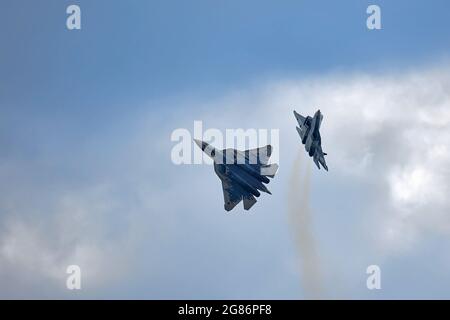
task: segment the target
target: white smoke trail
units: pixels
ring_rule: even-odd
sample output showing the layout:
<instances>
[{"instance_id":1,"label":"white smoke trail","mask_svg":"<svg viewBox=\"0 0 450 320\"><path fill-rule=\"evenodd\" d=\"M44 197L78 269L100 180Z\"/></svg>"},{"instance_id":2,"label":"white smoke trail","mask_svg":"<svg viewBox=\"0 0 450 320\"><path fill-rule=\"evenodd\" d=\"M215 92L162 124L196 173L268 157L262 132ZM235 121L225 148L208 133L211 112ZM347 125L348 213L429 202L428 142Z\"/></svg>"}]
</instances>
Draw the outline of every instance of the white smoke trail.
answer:
<instances>
[{"instance_id":1,"label":"white smoke trail","mask_svg":"<svg viewBox=\"0 0 450 320\"><path fill-rule=\"evenodd\" d=\"M301 275L302 285L307 299L323 299L324 295L319 257L317 251L317 246L313 235L310 202L310 190L311 162L309 161L302 167L302 159L305 155L303 150L299 150L298 154L294 163L289 183L288 204L289 218L298 252L300 260Z\"/></svg>"}]
</instances>

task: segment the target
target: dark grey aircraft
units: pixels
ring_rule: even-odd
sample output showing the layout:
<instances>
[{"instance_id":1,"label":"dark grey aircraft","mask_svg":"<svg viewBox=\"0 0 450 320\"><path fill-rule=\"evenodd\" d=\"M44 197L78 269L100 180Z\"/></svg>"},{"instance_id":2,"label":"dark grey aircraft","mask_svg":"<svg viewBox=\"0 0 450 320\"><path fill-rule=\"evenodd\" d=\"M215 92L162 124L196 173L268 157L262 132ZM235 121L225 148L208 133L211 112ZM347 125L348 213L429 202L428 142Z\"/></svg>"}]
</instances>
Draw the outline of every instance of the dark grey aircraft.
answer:
<instances>
[{"instance_id":1,"label":"dark grey aircraft","mask_svg":"<svg viewBox=\"0 0 450 320\"><path fill-rule=\"evenodd\" d=\"M243 205L245 210L249 210L256 202L255 197L259 197L261 191L271 194L264 184L270 183L269 177L273 178L278 168L278 164L267 164L272 152L272 148L270 145L260 148L243 151L232 149L218 150L207 143L194 139L197 145L209 156L214 160L214 170L221 180L224 197L224 207L226 211L230 211L243 199Z\"/></svg>"},{"instance_id":2,"label":"dark grey aircraft","mask_svg":"<svg viewBox=\"0 0 450 320\"><path fill-rule=\"evenodd\" d=\"M294 110L294 114L300 126L296 128L301 138L303 144L310 157L313 157L313 160L320 170L319 162L323 167L324 169L328 171L324 156L328 155L322 151L321 142L321 138L319 130L323 116L319 110L315 113L313 117L308 116L304 117L299 114Z\"/></svg>"}]
</instances>

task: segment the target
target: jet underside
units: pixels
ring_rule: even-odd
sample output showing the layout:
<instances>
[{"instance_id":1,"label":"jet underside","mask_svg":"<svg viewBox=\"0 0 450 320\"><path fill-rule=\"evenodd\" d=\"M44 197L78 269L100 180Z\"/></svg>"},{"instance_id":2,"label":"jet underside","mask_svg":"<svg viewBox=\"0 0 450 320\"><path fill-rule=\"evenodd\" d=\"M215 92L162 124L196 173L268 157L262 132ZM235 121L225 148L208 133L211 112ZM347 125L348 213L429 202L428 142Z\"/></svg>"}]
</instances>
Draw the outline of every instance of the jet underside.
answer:
<instances>
[{"instance_id":1,"label":"jet underside","mask_svg":"<svg viewBox=\"0 0 450 320\"><path fill-rule=\"evenodd\" d=\"M226 211L232 210L236 205L242 201L245 210L249 210L257 201L256 199L261 195L261 192L270 193L266 186L274 176L278 168L278 164L267 164L271 155L272 149L270 145L260 148L242 151L232 149L218 150L212 148L204 142L196 141L199 146L201 145L203 151L210 150L206 153L214 159L214 169L219 178L221 179L224 199L224 207Z\"/></svg>"},{"instance_id":2,"label":"jet underside","mask_svg":"<svg viewBox=\"0 0 450 320\"><path fill-rule=\"evenodd\" d=\"M297 120L299 125L296 129L300 136L302 142L305 146L305 149L308 153L310 157L312 157L314 162L320 170L320 164L325 170L329 171L324 157L327 154L323 152L321 145L320 127L323 117L319 109L313 117L308 116L304 117L295 111L294 110L294 114Z\"/></svg>"}]
</instances>

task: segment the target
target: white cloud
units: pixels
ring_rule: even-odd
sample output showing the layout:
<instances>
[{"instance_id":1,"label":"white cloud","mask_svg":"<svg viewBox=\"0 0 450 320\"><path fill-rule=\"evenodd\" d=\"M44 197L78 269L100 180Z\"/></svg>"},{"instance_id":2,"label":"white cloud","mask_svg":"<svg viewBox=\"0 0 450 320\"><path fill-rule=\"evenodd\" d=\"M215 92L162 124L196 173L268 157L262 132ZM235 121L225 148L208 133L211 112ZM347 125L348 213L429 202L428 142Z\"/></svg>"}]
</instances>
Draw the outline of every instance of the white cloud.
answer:
<instances>
[{"instance_id":1,"label":"white cloud","mask_svg":"<svg viewBox=\"0 0 450 320\"><path fill-rule=\"evenodd\" d=\"M442 65L437 67L426 67L393 73L379 73L372 75L365 73L332 74L308 79L275 80L268 84L233 93L221 99L199 104L208 105L195 114L211 127L228 128L280 128L281 170L285 169L293 159L292 147L298 144L292 112L294 108L300 113L311 114L319 107L323 113L322 139L331 172L330 177L343 179L345 184L358 184L364 187L363 193L371 195L363 214L370 220L379 220L378 224L374 226L373 235L386 252L409 249L419 240L435 232L450 236L450 201L447 196L450 190L450 156L449 152L450 138L450 65ZM323 198L348 197L351 202L351 194L341 194L339 190L334 190L332 195L323 195ZM218 117L212 110L223 110Z\"/></svg>"},{"instance_id":2,"label":"white cloud","mask_svg":"<svg viewBox=\"0 0 450 320\"><path fill-rule=\"evenodd\" d=\"M59 191L56 196L34 190L41 197L54 202L43 205L30 202L25 205L17 205L17 211L2 217L2 232L0 236L0 278L3 284L0 294L8 296L8 292L16 292L15 296L32 297L39 297L43 292L36 291L36 286L45 285L45 290L50 290L49 297L54 297L66 293L65 282L67 277L66 270L69 265L80 265L82 272L82 280L88 290L94 290L120 278L122 273L130 270L127 262L130 258L133 236L129 232L130 225L123 224L116 234L112 234L115 230L113 223L120 223L114 215L120 206L117 202L108 186L101 185L85 189L69 191ZM112 224L111 219L116 219Z\"/></svg>"},{"instance_id":3,"label":"white cloud","mask_svg":"<svg viewBox=\"0 0 450 320\"><path fill-rule=\"evenodd\" d=\"M80 146L76 151L81 164L71 162L52 175L40 174L41 164L35 166L34 159L0 163L2 200L0 223L0 278L15 283L28 274L32 274L19 289L28 290L27 280L47 278L56 286L64 285L65 267L69 264L80 264L88 266L91 287L100 287L110 280L133 277L128 261L134 259L147 259L155 249L161 255L144 265L152 265L155 277L172 278L178 274L164 274L183 252L175 251L193 239L203 239L198 230L212 233L205 247L213 243L232 254L236 251L235 238L246 237L239 247L256 239L262 243L260 247L271 244L260 238L260 232L267 229L278 230L280 238L286 230L283 215L290 170L300 143L295 127L293 108L303 114L312 114L318 107L323 111L322 142L330 172L313 170L313 194L320 194L320 201L313 202L315 230L327 239L334 252L355 253L348 245L384 248L382 253L410 252L417 242L435 234L450 236L450 201L448 197L450 176L450 67L424 68L397 74L340 74L304 79L275 80L270 83L249 88L214 99L172 99L169 104L180 112L173 119L157 124L159 117L153 111L137 120L131 137L122 137L104 163L96 162L92 155L103 141L96 141L90 147ZM270 186L273 195L260 198L251 215L240 220L234 215L224 215L220 184L211 167L179 167L170 163L170 130L182 127L192 130L193 120L203 120L205 128L249 128L280 129L280 166L280 170ZM340 221L346 221L347 235L367 223L369 236L350 243L340 243L328 234L331 229L337 233ZM354 212L340 212L337 203L356 201L361 195L365 196L362 204L352 207L360 218L356 222ZM93 176L76 185L66 176L68 171L82 175L86 168ZM227 261L229 269L243 267L237 260ZM196 246L190 254L194 256L203 249ZM142 244L148 245L143 253L137 250ZM64 162L66 158L56 157L55 163ZM51 177L60 182L51 187ZM171 272L186 272L186 268L181 268ZM358 186L357 194L352 194L354 185ZM214 262L207 258L204 267ZM9 289L3 288L3 295L8 295ZM170 253L173 260L163 260ZM334 263L329 256L327 262Z\"/></svg>"},{"instance_id":4,"label":"white cloud","mask_svg":"<svg viewBox=\"0 0 450 320\"><path fill-rule=\"evenodd\" d=\"M448 147L450 143L450 70L448 66L436 68L428 68L396 74L366 75L336 75L325 79L312 82L291 82L278 86L273 99L284 105L295 105L303 112L312 113L314 108L320 107L325 116L322 132L324 148L329 153L328 160L331 170L338 172L347 183L357 182L364 185L364 192L374 195L367 204L366 216L378 212L381 222L374 231L381 236L389 234L381 243L386 252L398 249L411 249L416 242L433 233L443 233L450 236L450 200L448 196L450 189L450 158ZM352 196L341 194L337 190L335 196ZM276 112L284 116L286 112Z\"/></svg>"}]
</instances>

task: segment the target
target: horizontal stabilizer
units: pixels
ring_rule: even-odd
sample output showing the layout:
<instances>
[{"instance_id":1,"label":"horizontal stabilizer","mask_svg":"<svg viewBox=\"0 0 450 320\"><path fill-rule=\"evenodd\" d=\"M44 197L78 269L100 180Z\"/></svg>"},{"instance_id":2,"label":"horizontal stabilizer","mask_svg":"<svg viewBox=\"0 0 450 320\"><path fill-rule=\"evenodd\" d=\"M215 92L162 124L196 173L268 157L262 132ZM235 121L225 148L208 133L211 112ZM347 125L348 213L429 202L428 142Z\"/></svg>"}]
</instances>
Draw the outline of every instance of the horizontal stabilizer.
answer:
<instances>
[{"instance_id":1,"label":"horizontal stabilizer","mask_svg":"<svg viewBox=\"0 0 450 320\"><path fill-rule=\"evenodd\" d=\"M247 210L248 210L258 201L251 195L247 196L246 195L243 199L244 209Z\"/></svg>"},{"instance_id":2,"label":"horizontal stabilizer","mask_svg":"<svg viewBox=\"0 0 450 320\"><path fill-rule=\"evenodd\" d=\"M319 162L317 157L314 157L313 160L316 165L320 171L320 167Z\"/></svg>"},{"instance_id":3,"label":"horizontal stabilizer","mask_svg":"<svg viewBox=\"0 0 450 320\"><path fill-rule=\"evenodd\" d=\"M242 195L237 192L233 190L232 185L223 181L222 180L222 184L224 199L224 207L226 211L229 211L233 209L242 199Z\"/></svg>"},{"instance_id":4,"label":"horizontal stabilizer","mask_svg":"<svg viewBox=\"0 0 450 320\"><path fill-rule=\"evenodd\" d=\"M278 164L269 164L271 165L262 166L261 169L261 175L268 176L272 178L274 177L278 169Z\"/></svg>"}]
</instances>

